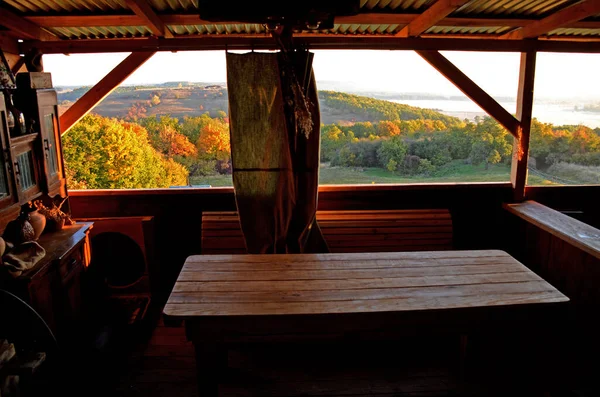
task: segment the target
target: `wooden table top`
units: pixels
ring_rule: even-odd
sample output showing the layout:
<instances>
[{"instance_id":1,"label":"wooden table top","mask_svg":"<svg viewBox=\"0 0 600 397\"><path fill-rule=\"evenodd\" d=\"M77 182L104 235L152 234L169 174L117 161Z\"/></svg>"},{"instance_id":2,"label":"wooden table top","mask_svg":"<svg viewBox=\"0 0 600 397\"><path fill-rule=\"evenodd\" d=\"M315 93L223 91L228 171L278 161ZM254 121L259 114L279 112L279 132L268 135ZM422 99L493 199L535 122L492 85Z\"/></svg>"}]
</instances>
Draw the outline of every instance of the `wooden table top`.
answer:
<instances>
[{"instance_id":1,"label":"wooden table top","mask_svg":"<svg viewBox=\"0 0 600 397\"><path fill-rule=\"evenodd\" d=\"M211 316L294 315L414 311L567 302L568 298L505 252L496 250L477 251L452 251L385 253L255 255L197 255L188 257L164 310L167 316L188 318Z\"/></svg>"}]
</instances>

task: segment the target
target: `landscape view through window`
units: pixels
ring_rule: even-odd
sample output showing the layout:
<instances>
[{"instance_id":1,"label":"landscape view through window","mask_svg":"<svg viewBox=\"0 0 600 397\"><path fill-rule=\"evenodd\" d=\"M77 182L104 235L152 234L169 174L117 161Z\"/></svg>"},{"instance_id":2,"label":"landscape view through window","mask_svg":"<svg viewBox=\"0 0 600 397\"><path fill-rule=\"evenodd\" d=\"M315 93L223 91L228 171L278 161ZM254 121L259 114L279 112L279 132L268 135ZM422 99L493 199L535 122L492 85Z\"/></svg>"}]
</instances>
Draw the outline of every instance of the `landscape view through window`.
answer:
<instances>
[{"instance_id":1,"label":"landscape view through window","mask_svg":"<svg viewBox=\"0 0 600 397\"><path fill-rule=\"evenodd\" d=\"M509 181L513 139L511 135L416 54L409 51L316 51L314 65L321 111L321 184L357 184ZM188 52L184 53L158 53L62 137L68 182L71 189L156 188L189 186L202 187L232 186L225 52ZM600 55L540 54L537 60L535 95L528 184L583 184L600 183L600 82L595 71L600 70ZM515 113L519 63L519 54L444 52L446 56L511 113ZM129 54L99 54L95 55L48 55L44 57L46 71L51 72L63 112Z\"/></svg>"}]
</instances>

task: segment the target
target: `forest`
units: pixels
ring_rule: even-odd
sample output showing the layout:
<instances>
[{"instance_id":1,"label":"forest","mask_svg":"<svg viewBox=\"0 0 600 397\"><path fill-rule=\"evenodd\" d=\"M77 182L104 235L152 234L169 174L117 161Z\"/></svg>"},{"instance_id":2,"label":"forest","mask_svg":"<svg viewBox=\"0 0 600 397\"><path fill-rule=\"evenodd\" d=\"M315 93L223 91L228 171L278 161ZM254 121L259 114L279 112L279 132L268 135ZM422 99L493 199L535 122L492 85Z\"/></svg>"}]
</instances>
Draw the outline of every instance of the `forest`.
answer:
<instances>
[{"instance_id":1,"label":"forest","mask_svg":"<svg viewBox=\"0 0 600 397\"><path fill-rule=\"evenodd\" d=\"M329 117L342 116L341 122L321 124L321 182L326 184L347 183L395 183L449 181L507 181L509 177L513 137L493 119L485 117L470 121L444 115L433 110L416 108L383 100L330 91L322 91L319 96L321 107L328 109ZM106 117L94 114L85 117L63 136L64 154L70 189L133 188L158 188L189 185L231 186L231 164L228 117L224 110L214 109L197 116L146 115L139 107L161 108L161 93L146 90L147 99L135 102L122 117ZM584 126L556 126L533 120L531 141L530 184L555 183L559 184L600 183L600 129L594 130Z\"/></svg>"}]
</instances>

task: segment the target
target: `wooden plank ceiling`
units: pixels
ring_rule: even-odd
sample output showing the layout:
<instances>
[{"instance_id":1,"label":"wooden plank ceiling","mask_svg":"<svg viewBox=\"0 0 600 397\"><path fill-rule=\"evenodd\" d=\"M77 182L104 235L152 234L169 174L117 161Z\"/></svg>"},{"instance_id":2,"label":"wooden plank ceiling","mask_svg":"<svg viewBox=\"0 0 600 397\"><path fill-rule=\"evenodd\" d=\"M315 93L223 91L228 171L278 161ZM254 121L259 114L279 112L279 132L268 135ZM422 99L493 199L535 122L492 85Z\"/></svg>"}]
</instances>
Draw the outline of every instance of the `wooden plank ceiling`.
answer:
<instances>
[{"instance_id":1,"label":"wooden plank ceiling","mask_svg":"<svg viewBox=\"0 0 600 397\"><path fill-rule=\"evenodd\" d=\"M354 48L440 50L445 49L495 51L529 51L600 52L600 0L546 0L510 2L499 0L362 0L359 15L336 18L333 29L321 30L303 30L296 33L300 42L313 48ZM272 48L274 43L262 25L229 21L216 24L201 19L195 1L183 0L176 2L164 0L108 0L101 2L90 0L59 0L52 2L42 2L30 0L6 0L0 4L0 34L11 40L24 40L20 45L21 53L35 46L46 53L106 52L115 51L165 51L240 48Z\"/></svg>"}]
</instances>

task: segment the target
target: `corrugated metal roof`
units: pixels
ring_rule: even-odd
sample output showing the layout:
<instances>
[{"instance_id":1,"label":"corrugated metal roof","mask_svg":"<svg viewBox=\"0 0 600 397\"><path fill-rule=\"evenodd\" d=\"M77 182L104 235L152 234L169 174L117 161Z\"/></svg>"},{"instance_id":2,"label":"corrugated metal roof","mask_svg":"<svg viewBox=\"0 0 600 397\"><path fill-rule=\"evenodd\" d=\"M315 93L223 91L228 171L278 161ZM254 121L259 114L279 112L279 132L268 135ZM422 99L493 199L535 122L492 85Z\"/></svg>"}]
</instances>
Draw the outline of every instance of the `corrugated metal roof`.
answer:
<instances>
[{"instance_id":1,"label":"corrugated metal roof","mask_svg":"<svg viewBox=\"0 0 600 397\"><path fill-rule=\"evenodd\" d=\"M79 27L57 28L47 29L56 34L61 38L66 39L107 38L128 38L152 36L152 31L148 28L144 26L122 26L118 27Z\"/></svg>"},{"instance_id":2,"label":"corrugated metal roof","mask_svg":"<svg viewBox=\"0 0 600 397\"><path fill-rule=\"evenodd\" d=\"M259 24L212 24L210 25L169 25L170 30L177 35L202 35L225 34L267 34L266 28ZM398 28L399 24L336 24L333 29L327 30L319 30L320 33L365 35L366 34L377 34L382 35L395 33ZM305 32L315 32L306 30Z\"/></svg>"},{"instance_id":3,"label":"corrugated metal roof","mask_svg":"<svg viewBox=\"0 0 600 397\"><path fill-rule=\"evenodd\" d=\"M172 32L177 35L201 35L224 34L247 34L249 33L254 34L267 33L265 28L259 24L212 24L210 25L170 25L169 27Z\"/></svg>"},{"instance_id":4,"label":"corrugated metal roof","mask_svg":"<svg viewBox=\"0 0 600 397\"><path fill-rule=\"evenodd\" d=\"M470 18L508 18L541 19L552 13L578 2L578 0L471 0L454 12L450 16ZM5 4L26 15L68 15L132 14L127 5L127 0L3 0ZM91 38L119 38L152 36L151 30L144 26L131 26L105 27L88 27L49 28L60 37L68 39ZM169 25L170 30L176 35L188 36L193 35L234 34L261 34L266 32L260 24L210 24L208 25ZM437 0L360 0L361 12L366 13L421 13L433 4ZM393 34L405 25L395 24L336 24L333 29L318 31L322 33L356 35L377 34L384 35ZM499 24L498 26L475 27L471 26L434 26L427 30L425 34L454 35L500 35L515 28ZM148 0L156 12L164 14L184 14L197 15L198 0ZM580 28L563 28L549 32L550 36L600 36L600 29ZM600 21L600 15L585 20L590 21Z\"/></svg>"},{"instance_id":5,"label":"corrugated metal roof","mask_svg":"<svg viewBox=\"0 0 600 397\"><path fill-rule=\"evenodd\" d=\"M332 30L329 30L329 33L340 34L376 34L380 35L391 34L395 33L399 25L397 24L336 24Z\"/></svg>"},{"instance_id":6,"label":"corrugated metal roof","mask_svg":"<svg viewBox=\"0 0 600 397\"><path fill-rule=\"evenodd\" d=\"M380 11L391 10L407 12L422 12L432 4L436 2L436 0L361 0L360 5L363 12L368 11Z\"/></svg>"},{"instance_id":7,"label":"corrugated metal roof","mask_svg":"<svg viewBox=\"0 0 600 397\"><path fill-rule=\"evenodd\" d=\"M547 34L549 36L574 36L578 37L585 36L600 36L600 29L596 29L574 28L559 28L561 29L556 29L552 31Z\"/></svg>"},{"instance_id":8,"label":"corrugated metal roof","mask_svg":"<svg viewBox=\"0 0 600 397\"><path fill-rule=\"evenodd\" d=\"M565 7L579 2L579 0L473 0L464 5L452 14L454 16L462 15L463 16L475 16L518 17L527 17L542 18Z\"/></svg>"},{"instance_id":9,"label":"corrugated metal roof","mask_svg":"<svg viewBox=\"0 0 600 397\"><path fill-rule=\"evenodd\" d=\"M514 28L507 26L498 26L476 27L447 26L434 26L425 32L427 34L478 34L476 35L485 34L497 34L499 35L507 32Z\"/></svg>"},{"instance_id":10,"label":"corrugated metal roof","mask_svg":"<svg viewBox=\"0 0 600 397\"><path fill-rule=\"evenodd\" d=\"M161 12L190 12L198 10L198 0L149 0L153 8Z\"/></svg>"},{"instance_id":11,"label":"corrugated metal roof","mask_svg":"<svg viewBox=\"0 0 600 397\"><path fill-rule=\"evenodd\" d=\"M113 12L117 11L128 10L125 0L3 0L7 5L11 6L21 12L30 14L33 13L41 14L45 13L52 14L60 13L62 14L75 12L86 13L91 13L103 11L105 12L109 11Z\"/></svg>"}]
</instances>

